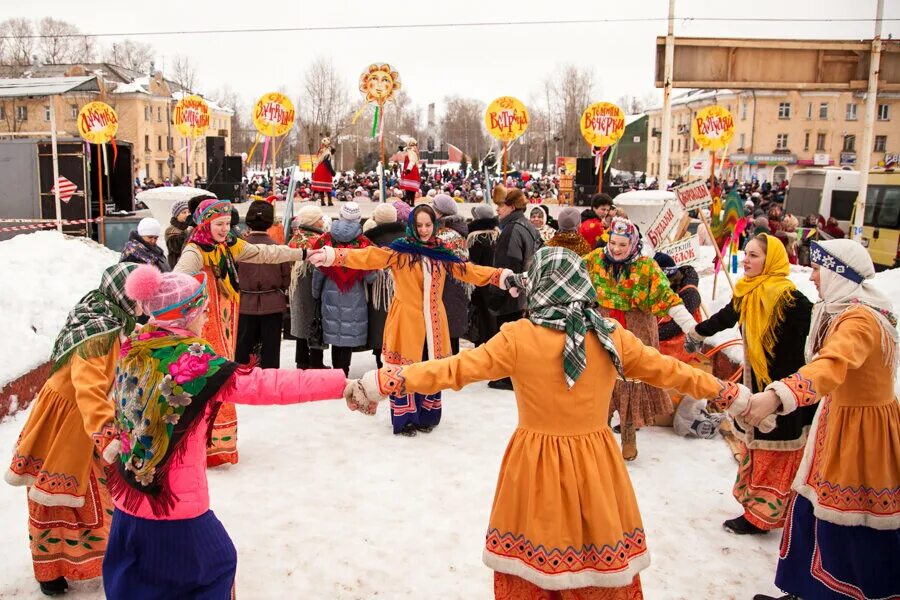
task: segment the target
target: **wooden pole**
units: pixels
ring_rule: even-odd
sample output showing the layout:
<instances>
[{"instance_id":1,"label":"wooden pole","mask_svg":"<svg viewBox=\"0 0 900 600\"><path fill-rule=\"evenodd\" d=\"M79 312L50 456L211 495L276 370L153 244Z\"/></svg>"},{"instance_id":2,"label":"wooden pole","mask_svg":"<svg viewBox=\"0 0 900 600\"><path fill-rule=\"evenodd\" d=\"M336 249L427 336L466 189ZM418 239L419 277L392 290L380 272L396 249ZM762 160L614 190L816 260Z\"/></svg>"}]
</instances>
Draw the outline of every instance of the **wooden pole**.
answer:
<instances>
[{"instance_id":1,"label":"wooden pole","mask_svg":"<svg viewBox=\"0 0 900 600\"><path fill-rule=\"evenodd\" d=\"M56 224L57 230L62 234L61 198L60 196L57 133L56 114L56 96L49 96L50 104L51 149L52 153L52 163L54 183L54 192ZM88 201L87 218L91 218L90 212L90 204ZM89 229L89 224L85 229Z\"/></svg>"},{"instance_id":2,"label":"wooden pole","mask_svg":"<svg viewBox=\"0 0 900 600\"><path fill-rule=\"evenodd\" d=\"M605 152L603 148L600 148L599 154L600 154L599 158L598 181L598 193L602 193L602 186L604 167L604 158Z\"/></svg>"},{"instance_id":3,"label":"wooden pole","mask_svg":"<svg viewBox=\"0 0 900 600\"><path fill-rule=\"evenodd\" d=\"M501 181L502 185L506 186L507 159L508 142L504 141L503 146L502 169L501 177Z\"/></svg>"},{"instance_id":4,"label":"wooden pole","mask_svg":"<svg viewBox=\"0 0 900 600\"><path fill-rule=\"evenodd\" d=\"M105 208L103 198L103 176L105 152L105 144L98 144L98 178L98 193L99 215L99 241L101 245L105 245L105 231L104 220Z\"/></svg>"}]
</instances>

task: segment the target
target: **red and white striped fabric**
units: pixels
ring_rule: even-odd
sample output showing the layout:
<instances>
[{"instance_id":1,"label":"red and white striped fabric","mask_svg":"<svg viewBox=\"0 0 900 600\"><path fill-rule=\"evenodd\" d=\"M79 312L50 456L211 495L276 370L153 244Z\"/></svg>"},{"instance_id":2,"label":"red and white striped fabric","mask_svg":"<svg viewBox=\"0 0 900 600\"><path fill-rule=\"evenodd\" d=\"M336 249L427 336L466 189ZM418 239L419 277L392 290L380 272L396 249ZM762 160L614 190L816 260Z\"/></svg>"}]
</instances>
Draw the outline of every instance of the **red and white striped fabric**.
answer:
<instances>
[{"instance_id":1,"label":"red and white striped fabric","mask_svg":"<svg viewBox=\"0 0 900 600\"><path fill-rule=\"evenodd\" d=\"M55 194L57 186L59 189L60 200L65 203L68 203L71 198L78 189L76 185L65 177L60 175L55 185L51 188L50 192Z\"/></svg>"}]
</instances>

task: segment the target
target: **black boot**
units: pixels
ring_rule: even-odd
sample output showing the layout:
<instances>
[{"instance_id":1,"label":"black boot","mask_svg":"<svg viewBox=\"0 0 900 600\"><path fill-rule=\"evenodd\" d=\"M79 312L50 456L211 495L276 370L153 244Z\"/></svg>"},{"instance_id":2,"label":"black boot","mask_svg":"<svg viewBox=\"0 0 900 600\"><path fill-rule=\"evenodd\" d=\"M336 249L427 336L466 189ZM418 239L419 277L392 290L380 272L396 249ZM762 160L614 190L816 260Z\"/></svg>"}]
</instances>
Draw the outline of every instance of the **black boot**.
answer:
<instances>
[{"instance_id":1,"label":"black boot","mask_svg":"<svg viewBox=\"0 0 900 600\"><path fill-rule=\"evenodd\" d=\"M408 437L412 437L417 435L416 425L412 423L407 423L400 431L395 434L400 435Z\"/></svg>"},{"instance_id":2,"label":"black boot","mask_svg":"<svg viewBox=\"0 0 900 600\"><path fill-rule=\"evenodd\" d=\"M417 431L423 433L427 433L425 434L432 432L434 428L433 426L427 426L419 425L415 427Z\"/></svg>"},{"instance_id":3,"label":"black boot","mask_svg":"<svg viewBox=\"0 0 900 600\"><path fill-rule=\"evenodd\" d=\"M780 597L776 597L762 594L758 594L753 597L753 600L801 600L801 598L792 594L788 594Z\"/></svg>"},{"instance_id":4,"label":"black boot","mask_svg":"<svg viewBox=\"0 0 900 600\"><path fill-rule=\"evenodd\" d=\"M59 577L51 581L43 582L39 582L41 591L48 596L59 596L67 593L68 589L67 580L63 577Z\"/></svg>"},{"instance_id":5,"label":"black boot","mask_svg":"<svg viewBox=\"0 0 900 600\"><path fill-rule=\"evenodd\" d=\"M725 521L723 524L725 530L738 535L762 535L767 533L767 531L754 525L746 519L744 515L740 515L739 517Z\"/></svg>"}]
</instances>

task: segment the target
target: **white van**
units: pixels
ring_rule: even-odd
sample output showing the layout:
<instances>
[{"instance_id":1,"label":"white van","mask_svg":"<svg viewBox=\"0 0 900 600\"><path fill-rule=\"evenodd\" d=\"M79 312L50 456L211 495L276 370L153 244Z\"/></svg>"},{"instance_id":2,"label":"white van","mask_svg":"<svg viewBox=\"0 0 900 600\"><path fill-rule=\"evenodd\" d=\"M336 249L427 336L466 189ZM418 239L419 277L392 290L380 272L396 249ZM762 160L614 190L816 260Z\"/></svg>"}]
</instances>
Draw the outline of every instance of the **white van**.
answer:
<instances>
[{"instance_id":1,"label":"white van","mask_svg":"<svg viewBox=\"0 0 900 600\"><path fill-rule=\"evenodd\" d=\"M834 217L845 231L850 231L850 221L859 189L859 172L831 167L833 168L810 168L796 170L791 178L784 205L785 213L793 214L800 220L810 214L819 214L825 218Z\"/></svg>"}]
</instances>

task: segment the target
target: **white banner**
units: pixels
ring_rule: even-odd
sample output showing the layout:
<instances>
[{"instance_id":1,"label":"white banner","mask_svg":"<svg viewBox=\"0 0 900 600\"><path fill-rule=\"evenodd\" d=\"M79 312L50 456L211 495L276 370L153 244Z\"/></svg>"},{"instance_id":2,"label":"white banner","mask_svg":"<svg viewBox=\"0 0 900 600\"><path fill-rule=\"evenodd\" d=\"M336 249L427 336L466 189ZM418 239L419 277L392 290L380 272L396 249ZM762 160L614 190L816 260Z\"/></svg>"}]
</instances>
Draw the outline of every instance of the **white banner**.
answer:
<instances>
[{"instance_id":1,"label":"white banner","mask_svg":"<svg viewBox=\"0 0 900 600\"><path fill-rule=\"evenodd\" d=\"M666 238L678 223L681 213L676 204L672 202L667 202L660 211L648 229L646 235L648 240L654 248L665 242Z\"/></svg>"},{"instance_id":2,"label":"white banner","mask_svg":"<svg viewBox=\"0 0 900 600\"><path fill-rule=\"evenodd\" d=\"M705 182L701 180L695 182L684 184L674 189L677 198L683 209L687 211L699 208L705 208L712 204L712 198Z\"/></svg>"},{"instance_id":3,"label":"white banner","mask_svg":"<svg viewBox=\"0 0 900 600\"><path fill-rule=\"evenodd\" d=\"M699 240L697 234L692 236L678 240L678 241L656 248L656 252L661 252L670 255L677 266L691 263L696 261L699 257Z\"/></svg>"}]
</instances>

